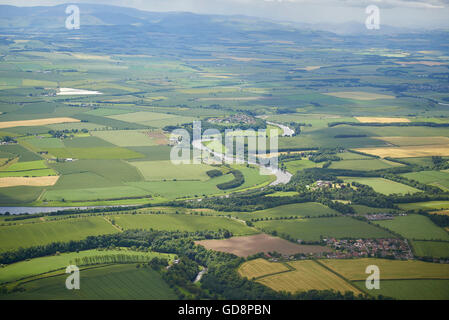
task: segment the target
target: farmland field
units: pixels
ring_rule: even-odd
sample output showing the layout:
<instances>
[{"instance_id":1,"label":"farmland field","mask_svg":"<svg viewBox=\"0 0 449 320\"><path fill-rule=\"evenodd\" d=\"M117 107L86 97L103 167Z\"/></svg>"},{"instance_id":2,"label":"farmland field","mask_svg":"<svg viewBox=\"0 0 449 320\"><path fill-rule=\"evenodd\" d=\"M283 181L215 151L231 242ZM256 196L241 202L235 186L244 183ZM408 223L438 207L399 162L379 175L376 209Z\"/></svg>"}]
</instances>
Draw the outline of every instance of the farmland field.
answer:
<instances>
[{"instance_id":1,"label":"farmland field","mask_svg":"<svg viewBox=\"0 0 449 320\"><path fill-rule=\"evenodd\" d=\"M348 178L344 177L343 180L348 183L355 182L367 185L373 188L377 192L388 195L391 194L402 194L419 192L419 190L415 188L393 181L382 178Z\"/></svg>"},{"instance_id":2,"label":"farmland field","mask_svg":"<svg viewBox=\"0 0 449 320\"><path fill-rule=\"evenodd\" d=\"M175 231L175 230L194 232L200 230L213 230L226 229L235 235L246 235L258 233L257 231L248 227L242 223L227 218L206 216L200 216L180 214L140 214L132 215L127 214L123 215L116 215L112 216L117 225L125 229L149 229Z\"/></svg>"},{"instance_id":3,"label":"farmland field","mask_svg":"<svg viewBox=\"0 0 449 320\"><path fill-rule=\"evenodd\" d=\"M309 241L318 241L322 237L351 238L384 238L395 237L388 232L368 224L364 222L346 217L334 217L332 218L317 218L294 220L278 220L255 222L256 227L269 233L275 231L279 234L286 234L294 238Z\"/></svg>"},{"instance_id":4,"label":"farmland field","mask_svg":"<svg viewBox=\"0 0 449 320\"><path fill-rule=\"evenodd\" d=\"M389 161L381 159L370 159L366 160L345 160L333 162L330 167L332 169L339 169L362 170L369 170L367 171L384 169L393 167L402 166L401 164L396 163Z\"/></svg>"},{"instance_id":5,"label":"farmland field","mask_svg":"<svg viewBox=\"0 0 449 320\"><path fill-rule=\"evenodd\" d=\"M422 257L449 258L449 242L431 241L413 241L412 244L416 255Z\"/></svg>"},{"instance_id":6,"label":"farmland field","mask_svg":"<svg viewBox=\"0 0 449 320\"><path fill-rule=\"evenodd\" d=\"M2 298L24 300L32 299L49 300L61 299L68 300L124 300L133 299L142 300L153 299L158 300L171 299L175 299L176 295L162 279L160 275L155 271L149 268L136 268L135 264L129 265L117 265L81 270L81 275L84 279L83 284L80 290L67 290L64 285L67 276L63 274L59 276L39 279L29 282L23 285L25 292L16 293L5 296L1 296Z\"/></svg>"},{"instance_id":7,"label":"farmland field","mask_svg":"<svg viewBox=\"0 0 449 320\"><path fill-rule=\"evenodd\" d=\"M20 224L20 222L15 225L7 226L0 226L0 251L3 251L25 247L48 244L57 241L61 241L80 240L91 235L110 234L118 232L111 224L101 217L90 217L86 218L82 218L58 221L43 222L31 224Z\"/></svg>"},{"instance_id":8,"label":"farmland field","mask_svg":"<svg viewBox=\"0 0 449 320\"><path fill-rule=\"evenodd\" d=\"M396 98L394 96L381 94L366 92L361 92L356 91L352 92L341 92L327 93L327 95L334 96L340 98L350 99L361 100L367 100L388 99L392 99ZM369 121L372 122L377 122L375 121Z\"/></svg>"},{"instance_id":9,"label":"farmland field","mask_svg":"<svg viewBox=\"0 0 449 320\"><path fill-rule=\"evenodd\" d=\"M257 235L242 237L235 237L224 240L206 240L198 241L195 243L203 246L208 249L225 252L232 253L238 256L245 257L262 252L276 252L290 255L300 253L311 253L328 252L331 250L323 246L309 245L301 245L290 242L280 238L274 237L264 234L259 234Z\"/></svg>"},{"instance_id":10,"label":"farmland field","mask_svg":"<svg viewBox=\"0 0 449 320\"><path fill-rule=\"evenodd\" d=\"M328 216L339 215L338 212L322 204L313 202L307 203L298 203L280 206L268 209L257 211L250 213L240 213L234 214L241 219L247 220L260 219L274 218L287 217L313 217Z\"/></svg>"},{"instance_id":11,"label":"farmland field","mask_svg":"<svg viewBox=\"0 0 449 320\"><path fill-rule=\"evenodd\" d=\"M267 260L259 258L259 259L252 260L240 266L238 271L241 276L251 279L276 273L285 272L291 270L285 265L280 263L276 263L268 262Z\"/></svg>"},{"instance_id":12,"label":"farmland field","mask_svg":"<svg viewBox=\"0 0 449 320\"><path fill-rule=\"evenodd\" d=\"M377 221L376 223L383 227L387 228L409 239L424 240L449 240L449 234L445 231L439 227L434 224L430 219L424 216L413 214L406 216L399 216L394 218L394 220Z\"/></svg>"},{"instance_id":13,"label":"farmland field","mask_svg":"<svg viewBox=\"0 0 449 320\"><path fill-rule=\"evenodd\" d=\"M373 294L376 294L391 297L401 300L449 300L449 280L386 280L381 282L380 289ZM365 288L365 282L360 282L356 281L355 285L362 289Z\"/></svg>"},{"instance_id":14,"label":"farmland field","mask_svg":"<svg viewBox=\"0 0 449 320\"><path fill-rule=\"evenodd\" d=\"M23 0L12 5L0 7L0 299L159 299L241 301L284 299L369 299L379 295L401 299L449 299L447 286L449 279L449 40L448 0L390 0L380 30L365 30L363 12L357 1L229 1L231 6L215 5L215 0L200 8L202 13L187 12L192 5L181 5L179 1L163 2L153 11L157 1L132 1L120 7L99 0L83 1L70 8L56 0L27 5ZM65 269L68 264L81 265L81 291L64 290ZM368 290L364 285L367 264L380 266L381 291ZM339 19L323 21L330 12ZM225 158L208 149L226 153ZM183 164L174 164L183 155Z\"/></svg>"},{"instance_id":15,"label":"farmland field","mask_svg":"<svg viewBox=\"0 0 449 320\"><path fill-rule=\"evenodd\" d=\"M364 258L351 260L341 259L330 260L332 259L320 260L321 263L350 280L366 280L366 275L365 271L367 266L371 265L375 265L379 267L381 274L381 278L386 280L391 279L449 279L449 265L445 264L434 263L418 261L404 261L370 258Z\"/></svg>"},{"instance_id":16,"label":"farmland field","mask_svg":"<svg viewBox=\"0 0 449 320\"><path fill-rule=\"evenodd\" d=\"M155 252L140 252L123 249L116 249L112 250L88 250L84 251L59 254L60 255L49 256L37 258L8 265L2 269L0 276L0 283L15 281L61 269L65 269L68 265L76 263L76 259L82 260L84 258L111 255L127 255L132 256L137 255L146 259L150 259L154 257L162 257L168 259L173 259L173 255L157 253Z\"/></svg>"},{"instance_id":17,"label":"farmland field","mask_svg":"<svg viewBox=\"0 0 449 320\"><path fill-rule=\"evenodd\" d=\"M241 275L249 278L259 276L256 281L265 285L277 291L285 291L293 293L310 290L328 290L332 289L343 293L347 291L353 292L356 294L362 293L358 289L333 273L327 270L313 260L288 262L287 265L293 270L287 271L281 269L284 265L280 263L265 263L261 265L259 260L254 260L244 263L239 271ZM276 271L281 273L274 274Z\"/></svg>"},{"instance_id":18,"label":"farmland field","mask_svg":"<svg viewBox=\"0 0 449 320\"><path fill-rule=\"evenodd\" d=\"M449 173L442 171L423 171L419 172L414 172L403 174L403 176L409 179L415 180L425 184L436 186L446 191L449 191Z\"/></svg>"}]
</instances>

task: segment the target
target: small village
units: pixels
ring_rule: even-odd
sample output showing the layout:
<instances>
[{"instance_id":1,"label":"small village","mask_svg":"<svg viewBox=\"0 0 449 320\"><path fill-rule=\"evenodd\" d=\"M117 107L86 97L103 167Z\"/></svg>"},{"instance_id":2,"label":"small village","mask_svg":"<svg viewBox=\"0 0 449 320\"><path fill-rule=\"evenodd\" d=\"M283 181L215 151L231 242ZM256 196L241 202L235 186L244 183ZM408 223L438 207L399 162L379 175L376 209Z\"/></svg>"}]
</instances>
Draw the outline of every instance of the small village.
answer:
<instances>
[{"instance_id":1,"label":"small village","mask_svg":"<svg viewBox=\"0 0 449 320\"><path fill-rule=\"evenodd\" d=\"M413 259L413 254L407 240L395 239L363 239L353 240L328 238L324 240L328 246L335 250L333 253L328 253L325 257L335 259L371 257L375 257L399 259L404 260Z\"/></svg>"}]
</instances>

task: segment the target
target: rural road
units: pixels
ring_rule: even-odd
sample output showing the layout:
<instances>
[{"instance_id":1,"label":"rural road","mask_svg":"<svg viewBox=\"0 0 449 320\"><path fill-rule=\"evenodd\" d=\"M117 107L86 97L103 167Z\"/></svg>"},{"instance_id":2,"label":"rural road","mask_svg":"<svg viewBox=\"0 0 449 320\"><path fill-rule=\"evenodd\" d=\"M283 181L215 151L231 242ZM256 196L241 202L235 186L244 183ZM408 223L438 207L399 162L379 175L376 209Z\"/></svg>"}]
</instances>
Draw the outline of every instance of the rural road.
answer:
<instances>
[{"instance_id":1,"label":"rural road","mask_svg":"<svg viewBox=\"0 0 449 320\"><path fill-rule=\"evenodd\" d=\"M203 268L197 275L194 281L194 283L195 283L199 282L205 273L207 273L208 269L205 267L201 267Z\"/></svg>"},{"instance_id":2,"label":"rural road","mask_svg":"<svg viewBox=\"0 0 449 320\"><path fill-rule=\"evenodd\" d=\"M287 126L280 124L268 121L266 121L267 124L279 127L280 128L284 131L283 132L282 136L288 136L290 137L294 135L295 131Z\"/></svg>"}]
</instances>

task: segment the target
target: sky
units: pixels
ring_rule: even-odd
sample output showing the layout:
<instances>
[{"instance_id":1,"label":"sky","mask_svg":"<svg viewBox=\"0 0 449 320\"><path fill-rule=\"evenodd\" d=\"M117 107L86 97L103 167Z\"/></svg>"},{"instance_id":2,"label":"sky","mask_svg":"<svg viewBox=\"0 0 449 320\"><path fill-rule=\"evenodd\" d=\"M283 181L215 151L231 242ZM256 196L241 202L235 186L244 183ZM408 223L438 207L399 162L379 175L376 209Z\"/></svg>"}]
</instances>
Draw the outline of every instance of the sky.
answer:
<instances>
[{"instance_id":1,"label":"sky","mask_svg":"<svg viewBox=\"0 0 449 320\"><path fill-rule=\"evenodd\" d=\"M282 21L329 24L351 22L364 22L368 16L364 11L369 4L379 6L381 23L387 25L419 29L449 28L449 0L315 0L79 0L70 3L86 3L107 4L131 7L149 11L183 11L207 14L239 14L267 18ZM0 0L0 4L6 4L20 6L47 5L54 5L70 2L65 0Z\"/></svg>"}]
</instances>

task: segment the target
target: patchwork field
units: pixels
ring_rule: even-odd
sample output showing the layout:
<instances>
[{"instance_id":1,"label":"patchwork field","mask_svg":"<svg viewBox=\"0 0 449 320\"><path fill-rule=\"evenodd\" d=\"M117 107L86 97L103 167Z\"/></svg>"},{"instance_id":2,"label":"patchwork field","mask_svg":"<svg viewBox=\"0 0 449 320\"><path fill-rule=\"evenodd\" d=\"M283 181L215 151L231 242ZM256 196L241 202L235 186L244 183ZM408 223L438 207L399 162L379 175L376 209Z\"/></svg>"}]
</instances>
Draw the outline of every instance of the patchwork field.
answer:
<instances>
[{"instance_id":1,"label":"patchwork field","mask_svg":"<svg viewBox=\"0 0 449 320\"><path fill-rule=\"evenodd\" d=\"M375 265L379 267L381 279L387 280L392 279L449 279L449 264L443 264L418 261L406 261L370 258L364 258L360 259L330 259L318 260L326 266L349 280L365 280L367 276L365 272L367 267L371 265Z\"/></svg>"},{"instance_id":2,"label":"patchwork field","mask_svg":"<svg viewBox=\"0 0 449 320\"><path fill-rule=\"evenodd\" d=\"M1 129L6 128L30 126L43 126L51 124L65 123L70 122L80 122L80 120L68 117L62 117L58 118L54 118L36 119L32 120L10 121L1 121L0 123L0 127Z\"/></svg>"},{"instance_id":3,"label":"patchwork field","mask_svg":"<svg viewBox=\"0 0 449 320\"><path fill-rule=\"evenodd\" d=\"M421 191L417 189L400 183L382 178L365 178L359 177L355 178L343 177L343 180L347 183L357 182L358 183L370 186L377 192L387 195L394 194L400 194L415 193Z\"/></svg>"},{"instance_id":4,"label":"patchwork field","mask_svg":"<svg viewBox=\"0 0 449 320\"><path fill-rule=\"evenodd\" d=\"M293 174L297 173L296 172L304 169L317 167L321 167L321 164L318 164L306 159L301 159L303 160L297 160L284 162L287 171Z\"/></svg>"},{"instance_id":5,"label":"patchwork field","mask_svg":"<svg viewBox=\"0 0 449 320\"><path fill-rule=\"evenodd\" d=\"M136 162L130 162L130 164L136 167L141 173L145 180L149 181L174 180L172 179L181 180L197 180L204 181L210 179L206 173L206 172L215 168L211 166L202 164L184 164L176 165L169 161L138 161Z\"/></svg>"},{"instance_id":6,"label":"patchwork field","mask_svg":"<svg viewBox=\"0 0 449 320\"><path fill-rule=\"evenodd\" d=\"M287 255L291 255L299 253L311 253L328 252L331 250L325 247L313 245L301 245L293 243L277 237L273 237L265 234L259 234L257 235L242 237L235 237L224 240L206 240L196 241L195 243L203 246L207 249L231 253L241 257L245 257L262 252L268 253L271 252L276 252Z\"/></svg>"},{"instance_id":7,"label":"patchwork field","mask_svg":"<svg viewBox=\"0 0 449 320\"><path fill-rule=\"evenodd\" d=\"M61 269L65 269L68 265L75 264L82 266L79 262L86 258L115 255L138 256L148 260L154 258L152 257L164 258L171 261L175 255L152 252L146 252L132 251L125 248L120 249L108 250L96 250L96 249L77 252L64 253L56 255L36 258L30 260L22 261L8 265L2 268L0 275L0 284L2 283L15 281Z\"/></svg>"},{"instance_id":8,"label":"patchwork field","mask_svg":"<svg viewBox=\"0 0 449 320\"><path fill-rule=\"evenodd\" d=\"M449 280L385 280L381 281L380 290L376 290L372 293L376 295L381 295L401 300L449 300ZM361 289L365 288L365 281L361 282L358 281L353 283Z\"/></svg>"},{"instance_id":9,"label":"patchwork field","mask_svg":"<svg viewBox=\"0 0 449 320\"><path fill-rule=\"evenodd\" d=\"M420 257L424 257L445 258L449 258L449 242L431 241L412 241L412 245L415 251L415 254Z\"/></svg>"},{"instance_id":10,"label":"patchwork field","mask_svg":"<svg viewBox=\"0 0 449 320\"><path fill-rule=\"evenodd\" d=\"M428 146L437 145L449 145L449 138L444 136L440 137L441 136L434 137L430 136L418 137L398 136L400 137L376 137L376 139L382 140L399 147L412 146L421 146L430 145Z\"/></svg>"},{"instance_id":11,"label":"patchwork field","mask_svg":"<svg viewBox=\"0 0 449 320\"><path fill-rule=\"evenodd\" d=\"M395 99L395 96L367 92L355 91L348 92L350 91L346 92L342 92L324 93L324 94L340 98L367 101L381 99Z\"/></svg>"},{"instance_id":12,"label":"patchwork field","mask_svg":"<svg viewBox=\"0 0 449 320\"><path fill-rule=\"evenodd\" d=\"M59 176L42 176L40 177L0 177L0 188L8 187L23 186L51 186L55 185L59 178Z\"/></svg>"},{"instance_id":13,"label":"patchwork field","mask_svg":"<svg viewBox=\"0 0 449 320\"><path fill-rule=\"evenodd\" d=\"M425 184L436 186L440 188L445 191L449 191L449 173L442 171L423 171L419 172L412 172L401 175L409 179L415 180Z\"/></svg>"},{"instance_id":14,"label":"patchwork field","mask_svg":"<svg viewBox=\"0 0 449 320\"><path fill-rule=\"evenodd\" d=\"M260 229L269 233L274 231L278 234L286 234L290 236L294 239L299 239L309 241L319 241L321 237L350 238L394 238L394 236L388 232L374 226L358 220L346 217L335 217L331 218L318 218L295 220L274 220L255 222L255 226Z\"/></svg>"},{"instance_id":15,"label":"patchwork field","mask_svg":"<svg viewBox=\"0 0 449 320\"><path fill-rule=\"evenodd\" d=\"M384 169L401 166L404 166L401 164L390 161L382 159L368 159L366 160L345 160L332 162L331 166L328 168L335 169L361 170L366 170L368 171Z\"/></svg>"},{"instance_id":16,"label":"patchwork field","mask_svg":"<svg viewBox=\"0 0 449 320\"><path fill-rule=\"evenodd\" d=\"M378 117L355 117L359 122L364 123L399 123L410 122L410 120L406 118L396 118Z\"/></svg>"},{"instance_id":17,"label":"patchwork field","mask_svg":"<svg viewBox=\"0 0 449 320\"><path fill-rule=\"evenodd\" d=\"M425 202L409 203L404 204L400 204L398 205L401 209L408 210L417 210L421 209L429 211L434 210L442 210L449 209L449 201L429 201Z\"/></svg>"},{"instance_id":18,"label":"patchwork field","mask_svg":"<svg viewBox=\"0 0 449 320\"><path fill-rule=\"evenodd\" d=\"M260 259L251 260L241 265L238 270L239 274L243 277L250 279L258 278L264 276L277 273L289 271L291 270L286 264L278 263L274 263L270 262L265 259L259 258Z\"/></svg>"},{"instance_id":19,"label":"patchwork field","mask_svg":"<svg viewBox=\"0 0 449 320\"><path fill-rule=\"evenodd\" d=\"M132 130L112 130L110 131L98 131L92 132L92 135L107 141L120 147L145 146L153 146L157 145L156 140L150 137L150 131Z\"/></svg>"},{"instance_id":20,"label":"patchwork field","mask_svg":"<svg viewBox=\"0 0 449 320\"><path fill-rule=\"evenodd\" d=\"M250 221L254 219L265 219L285 217L302 217L307 218L312 217L329 216L340 215L338 212L322 204L314 202L309 202L307 203L298 203L279 206L263 210L255 211L251 213L235 213L234 215L241 219Z\"/></svg>"},{"instance_id":21,"label":"patchwork field","mask_svg":"<svg viewBox=\"0 0 449 320\"><path fill-rule=\"evenodd\" d=\"M116 215L111 216L117 225L124 229L149 229L173 231L186 231L193 232L203 230L214 230L225 229L236 235L248 235L258 233L258 231L248 227L244 224L240 222L226 218L210 216L200 216L180 214L138 214L134 215L126 214Z\"/></svg>"},{"instance_id":22,"label":"patchwork field","mask_svg":"<svg viewBox=\"0 0 449 320\"><path fill-rule=\"evenodd\" d=\"M177 297L167 284L162 278L160 274L150 268L136 268L136 264L126 264L124 265L115 265L83 270L80 273L83 280L80 290L67 290L64 284L67 277L65 273L58 276L43 278L23 284L23 288L27 291L12 294L0 297L5 299L32 300L125 300L153 300L176 299Z\"/></svg>"},{"instance_id":23,"label":"patchwork field","mask_svg":"<svg viewBox=\"0 0 449 320\"><path fill-rule=\"evenodd\" d=\"M391 147L369 148L358 148L353 150L377 156L384 158L386 157L397 158L421 157L438 156L449 156L449 145L434 145L432 146L409 146L397 148L398 147Z\"/></svg>"},{"instance_id":24,"label":"patchwork field","mask_svg":"<svg viewBox=\"0 0 449 320\"><path fill-rule=\"evenodd\" d=\"M412 214L405 216L400 216L396 217L392 220L377 221L375 222L381 226L389 229L401 235L406 238L410 239L423 240L442 240L449 241L449 235L446 231L439 227L434 224L430 219L426 217L421 215Z\"/></svg>"},{"instance_id":25,"label":"patchwork field","mask_svg":"<svg viewBox=\"0 0 449 320\"><path fill-rule=\"evenodd\" d=\"M35 223L31 224L21 224L19 221L16 225L6 226L0 226L0 251L5 251L19 248L20 247L28 247L47 244L58 241L65 242L72 240L80 240L92 235L109 234L119 232L111 224L101 217L90 217L83 218Z\"/></svg>"},{"instance_id":26,"label":"patchwork field","mask_svg":"<svg viewBox=\"0 0 449 320\"><path fill-rule=\"evenodd\" d=\"M283 264L270 262L266 263L261 263L259 259L246 262L240 267L239 272L242 276L249 278L258 277L256 281L269 287L277 291L285 291L293 293L298 292L312 290L333 290L343 292L350 291L359 295L361 291L335 274L329 271L313 260L295 261ZM285 265L290 271L285 270Z\"/></svg>"}]
</instances>

